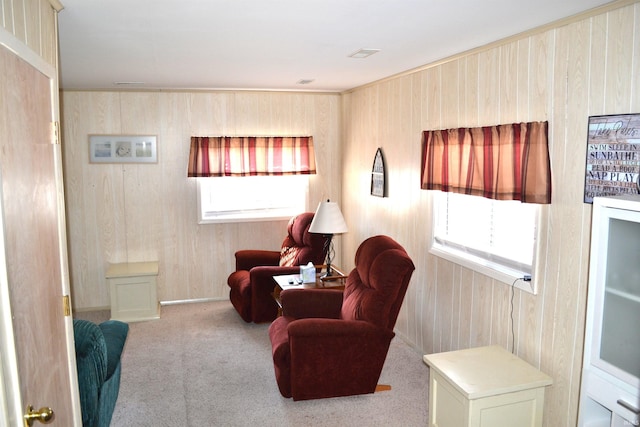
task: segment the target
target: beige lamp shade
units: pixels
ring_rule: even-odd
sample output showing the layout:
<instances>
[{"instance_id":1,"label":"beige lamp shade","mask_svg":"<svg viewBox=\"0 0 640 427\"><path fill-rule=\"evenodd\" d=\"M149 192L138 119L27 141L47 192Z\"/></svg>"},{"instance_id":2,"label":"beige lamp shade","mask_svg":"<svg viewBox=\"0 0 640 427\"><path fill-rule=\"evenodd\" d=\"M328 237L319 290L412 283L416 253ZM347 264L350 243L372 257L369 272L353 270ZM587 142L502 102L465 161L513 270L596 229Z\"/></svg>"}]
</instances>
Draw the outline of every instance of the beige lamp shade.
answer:
<instances>
[{"instance_id":1,"label":"beige lamp shade","mask_svg":"<svg viewBox=\"0 0 640 427\"><path fill-rule=\"evenodd\" d=\"M320 202L318 206L308 232L328 235L346 233L348 230L346 223L337 203L328 201L324 202Z\"/></svg>"}]
</instances>

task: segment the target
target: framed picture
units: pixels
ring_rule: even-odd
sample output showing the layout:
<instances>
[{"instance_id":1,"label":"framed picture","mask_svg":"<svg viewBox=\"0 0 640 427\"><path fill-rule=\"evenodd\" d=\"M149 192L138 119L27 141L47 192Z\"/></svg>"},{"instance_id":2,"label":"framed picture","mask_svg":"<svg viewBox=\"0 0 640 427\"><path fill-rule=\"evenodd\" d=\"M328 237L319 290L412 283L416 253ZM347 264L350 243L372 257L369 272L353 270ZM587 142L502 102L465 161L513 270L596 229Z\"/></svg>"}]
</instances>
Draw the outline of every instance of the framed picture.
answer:
<instances>
[{"instance_id":1,"label":"framed picture","mask_svg":"<svg viewBox=\"0 0 640 427\"><path fill-rule=\"evenodd\" d=\"M611 115L589 116L584 195L584 203L592 203L595 196L608 196L624 194L640 194L640 114L624 114L622 115Z\"/></svg>"},{"instance_id":2,"label":"framed picture","mask_svg":"<svg viewBox=\"0 0 640 427\"><path fill-rule=\"evenodd\" d=\"M387 197L386 169L386 167L383 155L381 148L378 148L374 158L371 176L371 195L381 197Z\"/></svg>"},{"instance_id":3,"label":"framed picture","mask_svg":"<svg viewBox=\"0 0 640 427\"><path fill-rule=\"evenodd\" d=\"M90 163L157 163L157 137L154 135L89 135L89 145Z\"/></svg>"}]
</instances>

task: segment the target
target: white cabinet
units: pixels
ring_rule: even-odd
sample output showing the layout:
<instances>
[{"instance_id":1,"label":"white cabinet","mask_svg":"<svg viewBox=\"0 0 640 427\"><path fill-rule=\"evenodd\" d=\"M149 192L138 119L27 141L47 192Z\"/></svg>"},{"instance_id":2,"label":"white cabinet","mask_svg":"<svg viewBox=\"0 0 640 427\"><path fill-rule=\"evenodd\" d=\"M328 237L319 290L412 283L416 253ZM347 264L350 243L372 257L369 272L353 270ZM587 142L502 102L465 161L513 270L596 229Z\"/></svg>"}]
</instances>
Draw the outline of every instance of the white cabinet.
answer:
<instances>
[{"instance_id":1,"label":"white cabinet","mask_svg":"<svg viewBox=\"0 0 640 427\"><path fill-rule=\"evenodd\" d=\"M623 426L640 425L640 206L640 196L627 195L615 197L595 197L593 203L591 245L584 354L578 426Z\"/></svg>"},{"instance_id":2,"label":"white cabinet","mask_svg":"<svg viewBox=\"0 0 640 427\"><path fill-rule=\"evenodd\" d=\"M157 288L158 262L139 262L137 263L125 263L111 264L107 272L106 277L110 285L111 303L111 319L129 322L156 319L160 317L160 308L157 296Z\"/></svg>"},{"instance_id":3,"label":"white cabinet","mask_svg":"<svg viewBox=\"0 0 640 427\"><path fill-rule=\"evenodd\" d=\"M424 355L424 361L430 368L429 413L429 427L494 427L499 426L520 427L542 426L545 387L553 383L550 377L499 346L489 346L434 354Z\"/></svg>"}]
</instances>

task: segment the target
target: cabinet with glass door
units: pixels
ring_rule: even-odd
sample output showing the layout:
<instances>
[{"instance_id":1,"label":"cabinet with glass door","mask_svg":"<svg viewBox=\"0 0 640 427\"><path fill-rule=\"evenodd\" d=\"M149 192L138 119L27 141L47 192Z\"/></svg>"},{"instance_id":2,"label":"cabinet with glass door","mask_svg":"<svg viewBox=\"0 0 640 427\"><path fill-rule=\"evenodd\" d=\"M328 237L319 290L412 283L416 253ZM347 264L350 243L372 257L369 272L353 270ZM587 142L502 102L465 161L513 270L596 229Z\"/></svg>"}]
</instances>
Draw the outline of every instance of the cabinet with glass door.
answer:
<instances>
[{"instance_id":1,"label":"cabinet with glass door","mask_svg":"<svg viewBox=\"0 0 640 427\"><path fill-rule=\"evenodd\" d=\"M602 427L635 426L640 425L640 324L640 196L627 195L615 197L595 197L593 203L591 243L584 354L578 426Z\"/></svg>"}]
</instances>

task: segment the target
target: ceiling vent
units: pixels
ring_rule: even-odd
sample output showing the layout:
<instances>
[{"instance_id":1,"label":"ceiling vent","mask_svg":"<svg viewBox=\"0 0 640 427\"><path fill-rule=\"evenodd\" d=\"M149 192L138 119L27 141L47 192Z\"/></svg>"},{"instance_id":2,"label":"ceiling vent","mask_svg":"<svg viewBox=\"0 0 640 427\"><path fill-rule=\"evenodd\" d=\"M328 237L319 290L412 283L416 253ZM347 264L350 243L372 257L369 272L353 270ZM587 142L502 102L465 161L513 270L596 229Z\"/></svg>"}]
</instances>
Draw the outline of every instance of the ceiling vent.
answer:
<instances>
[{"instance_id":1,"label":"ceiling vent","mask_svg":"<svg viewBox=\"0 0 640 427\"><path fill-rule=\"evenodd\" d=\"M368 49L362 48L353 53L349 55L348 56L352 58L360 59L362 58L366 58L380 51L380 49Z\"/></svg>"}]
</instances>

